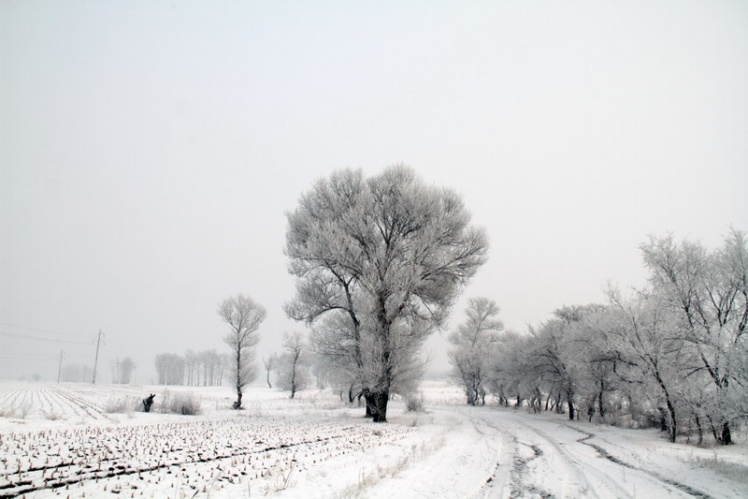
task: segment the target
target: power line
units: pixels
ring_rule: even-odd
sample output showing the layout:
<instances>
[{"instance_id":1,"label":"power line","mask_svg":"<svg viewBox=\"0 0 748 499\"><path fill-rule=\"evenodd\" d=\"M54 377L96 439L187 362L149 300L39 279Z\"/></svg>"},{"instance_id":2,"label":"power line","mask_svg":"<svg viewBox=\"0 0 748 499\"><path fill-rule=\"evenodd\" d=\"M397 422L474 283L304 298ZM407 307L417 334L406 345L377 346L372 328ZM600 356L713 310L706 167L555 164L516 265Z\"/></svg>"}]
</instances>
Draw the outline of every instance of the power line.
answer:
<instances>
[{"instance_id":1,"label":"power line","mask_svg":"<svg viewBox=\"0 0 748 499\"><path fill-rule=\"evenodd\" d=\"M44 361L44 362L57 360L55 358L43 357L36 357L16 356L10 355L6 356L4 355L0 355L0 359L9 360L35 361Z\"/></svg>"},{"instance_id":2,"label":"power line","mask_svg":"<svg viewBox=\"0 0 748 499\"><path fill-rule=\"evenodd\" d=\"M75 341L46 338L35 336L29 335L25 335L3 331L0 331L0 335L4 336L19 337L17 338L30 339L58 343L74 344L81 345L90 345L90 342L81 342Z\"/></svg>"},{"instance_id":3,"label":"power line","mask_svg":"<svg viewBox=\"0 0 748 499\"><path fill-rule=\"evenodd\" d=\"M8 355L0 354L0 360L9 360L28 361L51 362L58 360L58 358L50 357L41 357L30 355ZM65 354L65 366L70 365L70 359L81 359L83 357L89 358L89 355L71 355ZM80 364L80 360L78 361Z\"/></svg>"},{"instance_id":4,"label":"power line","mask_svg":"<svg viewBox=\"0 0 748 499\"><path fill-rule=\"evenodd\" d=\"M76 337L86 337L85 335L65 333L58 331L33 327L4 322L0 322L0 325L24 329L29 330L54 334L65 336Z\"/></svg>"}]
</instances>

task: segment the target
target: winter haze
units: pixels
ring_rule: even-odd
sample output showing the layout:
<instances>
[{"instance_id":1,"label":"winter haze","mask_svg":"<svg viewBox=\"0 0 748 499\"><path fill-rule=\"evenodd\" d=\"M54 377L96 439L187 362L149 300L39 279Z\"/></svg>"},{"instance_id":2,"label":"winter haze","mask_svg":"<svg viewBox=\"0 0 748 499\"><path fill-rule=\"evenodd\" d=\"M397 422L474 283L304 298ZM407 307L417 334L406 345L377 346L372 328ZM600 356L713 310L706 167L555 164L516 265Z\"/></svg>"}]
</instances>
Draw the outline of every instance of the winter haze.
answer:
<instances>
[{"instance_id":1,"label":"winter haze","mask_svg":"<svg viewBox=\"0 0 748 499\"><path fill-rule=\"evenodd\" d=\"M715 248L731 228L748 229L748 4L740 2L403 2L381 3L307 2L62 2L0 1L0 377L56 379L60 350L66 364L93 365L98 331L103 332L98 371L102 383L111 381L110 362L130 356L137 364L136 381L154 383L154 355L206 349L228 350L221 340L227 329L215 310L221 300L236 293L248 294L268 310L261 328L260 355L280 349L282 333L304 328L286 317L282 307L295 293L284 253L287 214L317 179L343 167L362 168L369 176L396 162L411 165L428 184L450 187L461 194L477 225L487 228L491 246L489 258L453 309L452 324L459 322L468 297L485 296L498 302L506 328L520 332L547 319L559 306L604 301L602 289L608 279L629 287L645 284L639 247L649 234L693 238ZM434 374L447 371L443 334L431 340Z\"/></svg>"}]
</instances>

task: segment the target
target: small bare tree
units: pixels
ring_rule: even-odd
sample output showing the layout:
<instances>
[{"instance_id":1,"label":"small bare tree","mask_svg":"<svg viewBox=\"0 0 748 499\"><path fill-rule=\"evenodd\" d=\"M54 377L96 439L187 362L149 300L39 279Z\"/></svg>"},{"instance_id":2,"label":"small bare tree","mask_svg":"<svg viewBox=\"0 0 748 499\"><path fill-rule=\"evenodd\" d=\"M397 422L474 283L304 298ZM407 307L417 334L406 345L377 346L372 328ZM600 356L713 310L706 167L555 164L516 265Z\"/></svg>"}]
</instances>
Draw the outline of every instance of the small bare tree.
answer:
<instances>
[{"instance_id":1,"label":"small bare tree","mask_svg":"<svg viewBox=\"0 0 748 499\"><path fill-rule=\"evenodd\" d=\"M276 354L272 354L267 356L262 359L263 366L266 372L266 382L269 388L272 389L272 383L271 385L270 375L273 370L277 367L278 358Z\"/></svg>"},{"instance_id":2,"label":"small bare tree","mask_svg":"<svg viewBox=\"0 0 748 499\"><path fill-rule=\"evenodd\" d=\"M218 306L218 314L230 327L230 332L224 337L224 341L228 344L231 349L233 364L230 377L236 389L237 399L233 405L233 409L242 409L242 389L257 377L257 367L254 361L255 355L255 348L260 339L257 330L266 316L266 312L263 306L255 302L249 297L240 294L226 299Z\"/></svg>"},{"instance_id":3,"label":"small bare tree","mask_svg":"<svg viewBox=\"0 0 748 499\"><path fill-rule=\"evenodd\" d=\"M283 343L284 353L280 358L278 363L280 377L279 382L282 389L290 391L290 398L294 398L296 392L305 388L309 381L309 375L306 360L306 343L302 334L298 332L292 333L285 333Z\"/></svg>"}]
</instances>

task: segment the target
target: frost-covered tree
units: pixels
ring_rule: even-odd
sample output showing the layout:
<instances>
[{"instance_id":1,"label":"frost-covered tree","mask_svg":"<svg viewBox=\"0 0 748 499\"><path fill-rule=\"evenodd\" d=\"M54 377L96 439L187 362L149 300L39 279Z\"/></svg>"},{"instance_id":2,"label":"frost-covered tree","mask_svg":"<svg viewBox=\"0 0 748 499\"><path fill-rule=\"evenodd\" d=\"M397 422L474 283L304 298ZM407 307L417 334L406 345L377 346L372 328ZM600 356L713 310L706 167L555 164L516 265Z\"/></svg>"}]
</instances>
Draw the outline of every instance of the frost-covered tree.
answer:
<instances>
[{"instance_id":1,"label":"frost-covered tree","mask_svg":"<svg viewBox=\"0 0 748 499\"><path fill-rule=\"evenodd\" d=\"M683 342L676 333L672 317L662 300L654 295L647 295L626 299L616 290L610 290L608 294L612 307L612 312L608 326L611 340L626 360L618 374L626 381L641 387L640 394L645 396L662 414L670 442L675 442L680 419L677 387L683 373L680 368L683 357Z\"/></svg>"},{"instance_id":2,"label":"frost-covered tree","mask_svg":"<svg viewBox=\"0 0 748 499\"><path fill-rule=\"evenodd\" d=\"M376 407L372 399L371 390L382 370L387 369L390 382L390 392L407 396L415 391L426 367L426 362L420 352L425 332L417 328L425 326L423 322L407 324L402 317L392 326L388 337L389 353L386 367L382 365L383 351L384 347L380 338L373 334L374 328L370 316L363 314L358 328L354 327L349 315L345 313L331 311L313 326L310 339L312 350L319 358L324 360L330 381L338 392L347 392L349 403L363 396L366 400L366 417L375 417Z\"/></svg>"},{"instance_id":3,"label":"frost-covered tree","mask_svg":"<svg viewBox=\"0 0 748 499\"><path fill-rule=\"evenodd\" d=\"M347 392L349 402L353 402L356 397L363 395L366 382L365 377L365 354L362 350L362 331L354 310L350 313L340 311L331 311L313 325L310 336L310 348L324 366L323 370L329 373L330 382L338 392ZM352 314L356 319L357 323L351 319Z\"/></svg>"},{"instance_id":4,"label":"frost-covered tree","mask_svg":"<svg viewBox=\"0 0 748 499\"><path fill-rule=\"evenodd\" d=\"M521 372L520 364L523 358L522 353L523 349L521 344L526 339L513 331L507 331L500 335L494 354L490 359L490 371L487 386L489 390L498 400L500 405L507 406L512 398L519 407L521 400L519 386L521 381L524 377Z\"/></svg>"},{"instance_id":5,"label":"frost-covered tree","mask_svg":"<svg viewBox=\"0 0 748 499\"><path fill-rule=\"evenodd\" d=\"M576 363L566 354L570 346L569 324L563 320L557 318L546 322L537 329L531 329L532 340L529 360L532 372L544 382L538 388L544 388L548 394L556 394L556 406L559 410L565 402L570 421L575 418L575 398L577 391ZM539 408L542 401L542 393L539 389L532 399Z\"/></svg>"},{"instance_id":6,"label":"frost-covered tree","mask_svg":"<svg viewBox=\"0 0 748 499\"><path fill-rule=\"evenodd\" d=\"M555 369L550 379L556 391L566 396L566 404L570 419L575 416L574 409L579 405L586 405L588 418L591 420L596 409L603 417L606 409L605 404L606 393L610 391L615 358L610 352L606 344L606 337L598 331L590 327L589 320L603 310L605 306L594 304L565 306L554 311L555 318L548 323L552 346L546 352L556 351L550 357L556 356ZM560 396L555 407L560 408Z\"/></svg>"},{"instance_id":7,"label":"frost-covered tree","mask_svg":"<svg viewBox=\"0 0 748 499\"><path fill-rule=\"evenodd\" d=\"M503 324L497 317L500 310L494 301L483 297L470 299L465 311L467 317L466 321L450 334L449 341L454 347L449 353L449 360L452 367L451 376L453 380L462 386L465 390L467 401L469 405L485 404L486 387L489 377L491 360L495 353L495 348L499 340L499 335L503 328Z\"/></svg>"},{"instance_id":8,"label":"frost-covered tree","mask_svg":"<svg viewBox=\"0 0 748 499\"><path fill-rule=\"evenodd\" d=\"M490 363L490 378L488 385L501 404L507 405L512 398L519 407L525 400L533 411L554 409L559 413L566 409L570 419L578 417L577 409L581 402L586 404L589 418L596 408L604 416L606 409L606 402L615 383L612 377L613 366L610 361L612 354L607 350L605 337L587 324L587 320L606 308L595 304L591 305L563 307L554 311L554 318L536 327L531 327L527 335L512 333L498 335Z\"/></svg>"},{"instance_id":9,"label":"frost-covered tree","mask_svg":"<svg viewBox=\"0 0 748 499\"><path fill-rule=\"evenodd\" d=\"M722 248L711 253L699 243L689 241L675 242L672 236L652 237L642 247L645 265L649 271L652 290L675 314L677 333L690 353L687 357L689 364L685 375L696 384L707 384L703 387L710 401L704 405L703 419L707 420L718 443L727 444L732 443L731 428L733 422L745 418L748 376L741 367L741 359L745 357L748 346L746 327L748 320L748 249L744 232L733 231L725 240Z\"/></svg>"},{"instance_id":10,"label":"frost-covered tree","mask_svg":"<svg viewBox=\"0 0 748 499\"><path fill-rule=\"evenodd\" d=\"M300 332L284 333L283 344L283 353L278 359L277 367L279 375L278 379L279 385L282 389L290 392L290 398L294 398L297 391L302 390L307 387L310 379L306 347L306 343L303 336Z\"/></svg>"},{"instance_id":11,"label":"frost-covered tree","mask_svg":"<svg viewBox=\"0 0 748 499\"><path fill-rule=\"evenodd\" d=\"M296 277L297 294L286 310L291 318L312 323L324 315L338 313L348 324L344 333L352 339L350 347L356 368L362 373L362 389L375 421L385 422L390 391L398 384L397 373L406 373L404 362L418 357L411 352L419 349L434 329L442 326L459 291L486 259L487 241L484 231L470 226L470 216L459 196L450 190L430 186L421 181L410 168L396 165L373 177L365 178L362 171L342 170L317 181L309 192L302 195L297 209L288 215L286 254L290 258L289 272ZM398 355L404 349L408 349L408 355Z\"/></svg>"},{"instance_id":12,"label":"frost-covered tree","mask_svg":"<svg viewBox=\"0 0 748 499\"><path fill-rule=\"evenodd\" d=\"M229 374L237 394L237 399L233 405L233 409L242 409L242 389L257 377L257 367L255 361L255 349L260 339L258 331L260 325L267 315L264 308L249 297L239 294L239 295L225 299L219 306L217 311L222 320L228 324L230 329L223 339L231 348L232 366Z\"/></svg>"},{"instance_id":13,"label":"frost-covered tree","mask_svg":"<svg viewBox=\"0 0 748 499\"><path fill-rule=\"evenodd\" d=\"M600 305L588 305L581 307L565 307L557 311L556 315L572 318L568 324L569 348L565 349L564 354L575 366L574 373L577 378L575 382L577 387L578 399L585 409L589 422L597 414L602 422L608 417L615 419L620 400L618 393L621 383L617 372L623 360L619 351L615 348L608 332L608 307ZM566 314L571 310L573 315Z\"/></svg>"}]
</instances>

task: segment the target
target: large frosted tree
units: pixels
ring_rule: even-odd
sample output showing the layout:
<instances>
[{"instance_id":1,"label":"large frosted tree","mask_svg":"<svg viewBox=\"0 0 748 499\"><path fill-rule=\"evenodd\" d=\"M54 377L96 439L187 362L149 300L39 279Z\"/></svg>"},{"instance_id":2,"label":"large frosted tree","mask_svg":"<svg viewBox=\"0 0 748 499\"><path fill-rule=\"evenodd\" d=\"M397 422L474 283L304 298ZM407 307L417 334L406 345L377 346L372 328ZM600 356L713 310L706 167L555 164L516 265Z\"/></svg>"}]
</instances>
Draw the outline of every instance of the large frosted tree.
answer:
<instances>
[{"instance_id":1,"label":"large frosted tree","mask_svg":"<svg viewBox=\"0 0 748 499\"><path fill-rule=\"evenodd\" d=\"M358 373L367 404L376 422L385 422L390 390L410 371L407 364L418 358L414 354L433 330L442 326L459 291L486 259L487 239L484 231L471 225L470 216L459 196L451 190L430 186L418 178L412 169L404 166L393 166L367 179L360 170L341 170L317 181L310 191L303 194L296 209L288 215L286 254L290 258L289 272L297 278L297 297L286 307L290 317L312 323L323 316L334 315L345 323L340 329L346 338L346 354Z\"/></svg>"},{"instance_id":2,"label":"large frosted tree","mask_svg":"<svg viewBox=\"0 0 748 499\"><path fill-rule=\"evenodd\" d=\"M243 388L257 377L257 367L255 361L255 348L260 339L257 332L260 325L267 315L263 306L255 302L249 297L239 294L239 295L225 299L219 306L217 311L222 320L229 325L229 332L225 335L224 340L229 346L231 350L232 366L229 373L230 378L236 389L237 399L233 405L234 409L242 409Z\"/></svg>"}]
</instances>

